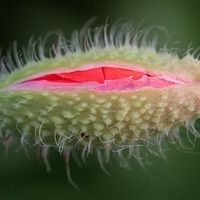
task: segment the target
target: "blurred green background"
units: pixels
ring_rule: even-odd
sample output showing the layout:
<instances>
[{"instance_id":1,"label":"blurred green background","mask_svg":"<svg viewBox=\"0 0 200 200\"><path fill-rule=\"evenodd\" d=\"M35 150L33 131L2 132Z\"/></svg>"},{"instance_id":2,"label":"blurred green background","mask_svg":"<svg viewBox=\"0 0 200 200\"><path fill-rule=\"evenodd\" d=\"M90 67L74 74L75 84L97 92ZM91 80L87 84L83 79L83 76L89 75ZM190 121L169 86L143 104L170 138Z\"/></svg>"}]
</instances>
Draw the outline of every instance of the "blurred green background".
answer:
<instances>
[{"instance_id":1,"label":"blurred green background","mask_svg":"<svg viewBox=\"0 0 200 200\"><path fill-rule=\"evenodd\" d=\"M95 200L121 199L132 200L141 200L145 199L156 200L196 200L200 199L199 186L200 170L200 156L198 153L194 154L182 153L173 148L166 163L161 160L155 158L155 164L148 169L152 176L152 178L140 168L134 159L131 160L132 170L129 171L119 167L115 161L114 161L105 166L112 176L106 175L101 169L97 161L96 156L89 156L88 167L79 168L73 160L71 162L71 172L74 180L80 187L82 191L78 192L68 183L66 176L64 158L57 153L52 151L50 155L50 162L53 169L51 173L46 173L44 166L40 165L36 157L36 149L30 151L31 162L27 159L23 151L15 153L13 148L10 149L8 159L4 155L4 147L0 146L0 155L1 159L0 168L0 200L19 200L61 199L74 200L78 199ZM132 22L136 25L143 21L146 27L156 24L165 27L168 32L170 37L177 47L185 52L192 41L192 47L197 48L200 44L200 14L199 10L200 6L200 1L174 0L103 0L100 1L82 0L52 0L46 1L33 0L15 1L11 2L4 0L0 0L0 7L1 28L0 35L0 48L8 49L14 40L18 41L19 46L26 45L31 35L35 35L35 37L43 36L48 32L52 30L62 30L67 38L70 38L74 30L80 29L85 22L92 17L97 16L96 25L101 25L105 23L106 18L110 15L108 23L111 23L120 18ZM200 144L198 141L195 152L200 152Z\"/></svg>"}]
</instances>

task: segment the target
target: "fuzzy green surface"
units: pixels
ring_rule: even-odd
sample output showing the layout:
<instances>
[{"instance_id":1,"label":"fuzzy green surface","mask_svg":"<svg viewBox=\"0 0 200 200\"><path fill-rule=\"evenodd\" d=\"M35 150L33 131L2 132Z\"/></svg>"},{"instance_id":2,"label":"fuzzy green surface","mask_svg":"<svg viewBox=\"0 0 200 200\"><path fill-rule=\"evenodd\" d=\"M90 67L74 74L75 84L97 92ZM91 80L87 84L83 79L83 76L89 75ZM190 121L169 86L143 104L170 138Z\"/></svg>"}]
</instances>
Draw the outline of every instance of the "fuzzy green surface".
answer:
<instances>
[{"instance_id":1,"label":"fuzzy green surface","mask_svg":"<svg viewBox=\"0 0 200 200\"><path fill-rule=\"evenodd\" d=\"M188 126L193 123L199 116L200 110L200 106L194 102L200 100L200 92L195 92L200 90L199 86L177 86L170 88L159 89L147 88L132 92L99 92L86 89L80 89L69 91L16 91L2 92L0 98L0 106L1 132L6 135L22 138L28 141L53 146L57 146L62 145L66 147L75 146L79 143L85 147L91 144L98 147L105 147L114 148L118 145L128 145L132 146L139 141L144 141L148 140L155 135L159 134L160 136L165 135L177 137L179 126Z\"/></svg>"}]
</instances>

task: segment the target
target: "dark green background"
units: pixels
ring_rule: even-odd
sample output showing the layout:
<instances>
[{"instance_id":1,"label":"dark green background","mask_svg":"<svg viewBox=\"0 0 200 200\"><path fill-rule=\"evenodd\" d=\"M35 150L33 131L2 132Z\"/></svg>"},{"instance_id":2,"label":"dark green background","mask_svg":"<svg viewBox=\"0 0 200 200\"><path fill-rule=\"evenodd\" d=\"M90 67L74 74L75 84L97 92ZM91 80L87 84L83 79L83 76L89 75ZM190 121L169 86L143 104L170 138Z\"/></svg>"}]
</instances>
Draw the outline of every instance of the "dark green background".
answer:
<instances>
[{"instance_id":1,"label":"dark green background","mask_svg":"<svg viewBox=\"0 0 200 200\"><path fill-rule=\"evenodd\" d=\"M155 159L155 164L148 169L152 176L151 179L138 165L133 158L131 161L132 170L130 171L120 168L114 160L106 166L111 176L106 175L101 169L97 161L96 156L90 156L87 168L79 168L72 159L70 164L73 178L82 190L78 193L67 181L65 170L64 160L60 155L53 151L51 153L50 160L53 170L51 173L46 173L44 166L40 165L36 157L35 148L30 151L31 161L27 160L23 151L15 153L13 147L10 151L7 159L4 155L4 149L1 145L0 150L1 163L0 161L0 200L16 200L65 199L69 200L73 199L82 199L94 200L113 199L140 200L144 199L157 200L191 200L200 199L199 184L200 180L200 156L198 153L194 154L188 154L180 152L173 147L166 164L159 159ZM185 52L192 41L192 47L197 48L200 44L200 13L199 11L200 5L199 1L173 0L118 0L84 1L76 0L64 1L58 0L52 1L41 1L37 0L33 1L0 1L0 16L1 20L0 37L0 47L4 47L4 52L11 45L14 40L18 41L19 46L25 45L32 34L37 37L45 35L49 30L62 30L68 39L75 29L80 29L85 22L92 17L97 16L96 25L102 25L110 14L108 22L111 23L120 18L135 23L136 25L145 20L143 27L156 24L165 27L169 34L171 43ZM195 151L200 152L200 145L198 141Z\"/></svg>"}]
</instances>

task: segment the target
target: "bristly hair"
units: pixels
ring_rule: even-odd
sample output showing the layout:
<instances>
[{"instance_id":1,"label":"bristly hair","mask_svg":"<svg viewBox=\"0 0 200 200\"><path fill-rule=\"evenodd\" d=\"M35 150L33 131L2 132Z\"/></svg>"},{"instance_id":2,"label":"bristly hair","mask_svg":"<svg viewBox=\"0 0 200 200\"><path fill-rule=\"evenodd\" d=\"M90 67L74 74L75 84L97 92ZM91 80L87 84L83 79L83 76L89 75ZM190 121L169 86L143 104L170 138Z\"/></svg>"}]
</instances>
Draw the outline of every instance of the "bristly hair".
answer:
<instances>
[{"instance_id":1,"label":"bristly hair","mask_svg":"<svg viewBox=\"0 0 200 200\"><path fill-rule=\"evenodd\" d=\"M22 49L18 51L17 43L16 41L13 43L12 48L8 49L8 50L5 56L1 56L2 52L0 52L0 77L1 77L27 65L32 63L42 61L46 59L57 58L68 56L69 54L83 52L87 53L92 49L99 48L97 49L110 48L118 48L129 47L133 49L137 49L148 48L164 54L169 53L171 57L176 57L180 50L175 48L168 49L167 44L167 40L162 44L158 44L158 38L159 32L163 32L167 39L168 35L165 28L156 25L140 31L140 24L137 28L130 23L126 23L121 20L117 20L113 25L109 26L107 22L103 25L95 28L91 28L91 25L95 19L91 19L86 23L80 31L75 31L72 36L71 40L66 40L62 33L59 31L52 31L46 34L44 38L40 37L36 39L32 36L29 41L27 47L22 47ZM54 44L52 44L51 48L47 48L48 44L48 38L55 36L57 39ZM186 54L191 55L191 48L186 51ZM192 55L197 54L198 50L193 51Z\"/></svg>"}]
</instances>

